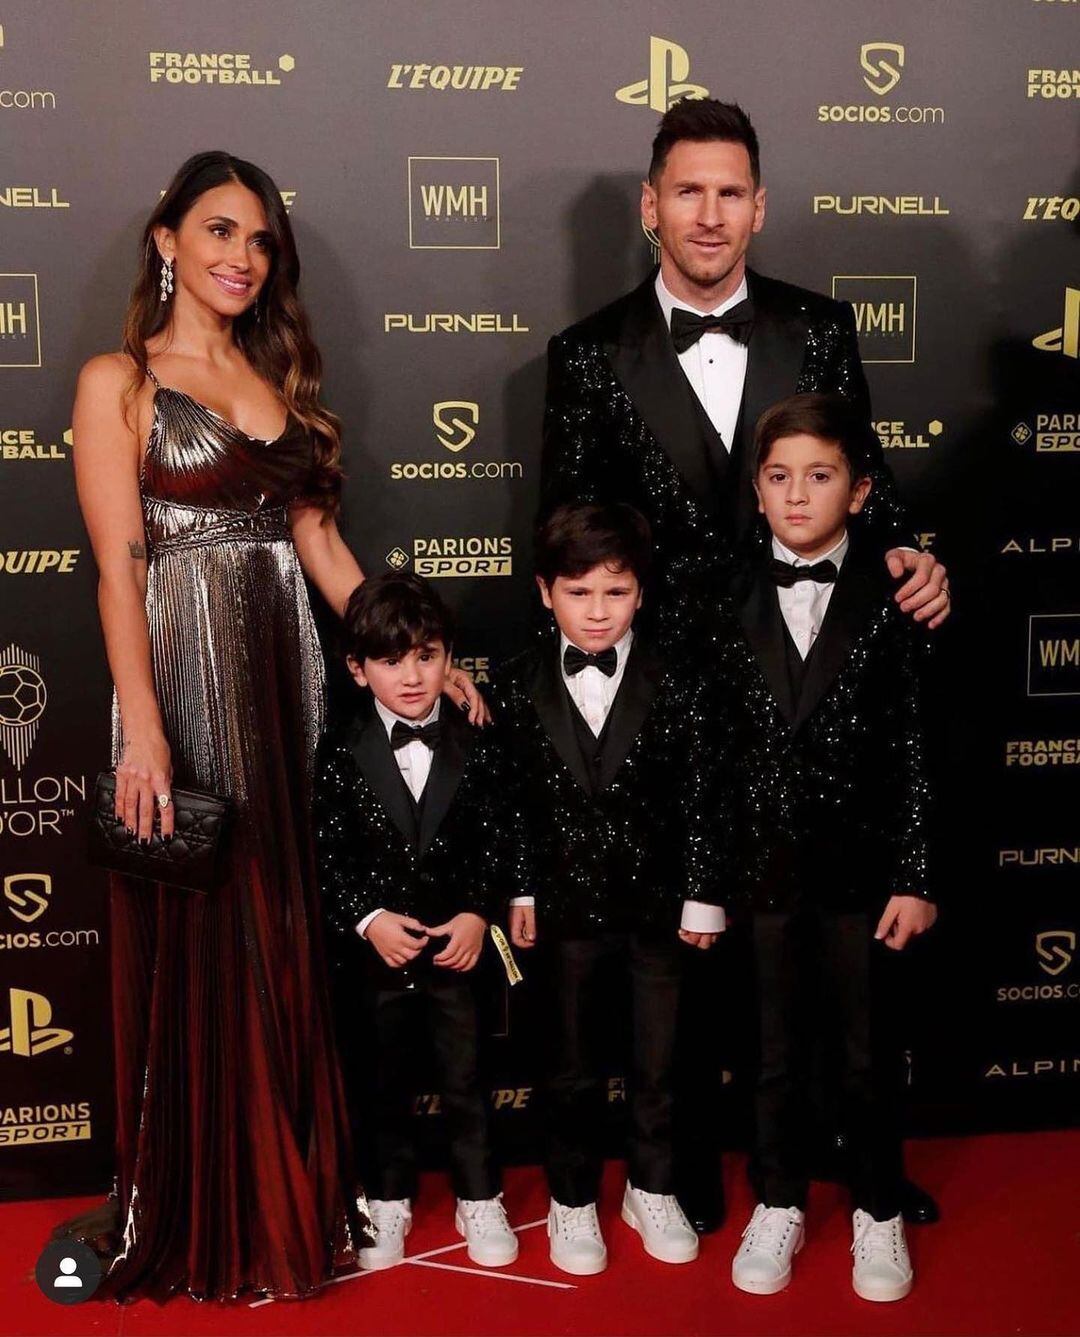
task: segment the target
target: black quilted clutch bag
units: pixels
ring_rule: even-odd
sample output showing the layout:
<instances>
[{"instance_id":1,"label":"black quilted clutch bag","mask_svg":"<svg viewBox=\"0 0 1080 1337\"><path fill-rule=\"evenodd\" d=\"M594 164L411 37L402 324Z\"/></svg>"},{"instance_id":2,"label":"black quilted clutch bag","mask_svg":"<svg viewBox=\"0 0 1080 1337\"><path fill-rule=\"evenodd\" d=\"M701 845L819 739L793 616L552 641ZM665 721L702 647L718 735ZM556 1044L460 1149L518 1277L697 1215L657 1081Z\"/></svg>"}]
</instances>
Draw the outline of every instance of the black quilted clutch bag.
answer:
<instances>
[{"instance_id":1,"label":"black quilted clutch bag","mask_svg":"<svg viewBox=\"0 0 1080 1337\"><path fill-rule=\"evenodd\" d=\"M209 893L220 885L225 869L225 846L232 804L227 797L175 787L171 792L174 815L174 836L166 845L156 828L146 848L115 816L115 773L107 770L97 776L89 835L89 862L96 867L191 891Z\"/></svg>"}]
</instances>

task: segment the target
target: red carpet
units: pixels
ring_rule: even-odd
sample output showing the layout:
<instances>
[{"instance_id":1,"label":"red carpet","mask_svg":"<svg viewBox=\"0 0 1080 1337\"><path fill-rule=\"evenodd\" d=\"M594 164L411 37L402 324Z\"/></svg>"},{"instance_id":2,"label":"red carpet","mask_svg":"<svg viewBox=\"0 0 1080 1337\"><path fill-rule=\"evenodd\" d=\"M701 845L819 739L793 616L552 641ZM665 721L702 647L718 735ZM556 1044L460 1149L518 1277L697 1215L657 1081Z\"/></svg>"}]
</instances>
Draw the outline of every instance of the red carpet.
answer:
<instances>
[{"instance_id":1,"label":"red carpet","mask_svg":"<svg viewBox=\"0 0 1080 1337\"><path fill-rule=\"evenodd\" d=\"M789 1289L776 1297L749 1297L730 1286L730 1260L752 1205L741 1159L730 1158L728 1225L705 1240L698 1263L675 1269L649 1259L617 1216L623 1167L610 1165L601 1212L610 1255L609 1271L599 1277L572 1279L552 1268L543 1225L522 1231L520 1260L502 1274L473 1268L455 1239L450 1196L442 1176L430 1176L408 1244L413 1264L340 1282L308 1302L206 1307L180 1298L161 1308L147 1302L120 1308L93 1301L66 1309L43 1298L32 1279L33 1264L53 1222L89 1205L84 1199L0 1205L0 1333L141 1337L153 1334L412 1334L436 1337L561 1334L684 1334L689 1337L729 1334L796 1334L805 1337L875 1334L1019 1334L1025 1337L1072 1337L1080 1328L1080 1131L915 1142L909 1145L909 1169L940 1200L945 1220L935 1227L908 1230L918 1280L911 1296L895 1305L872 1305L857 1299L850 1289L849 1217L839 1189L818 1185L810 1203L808 1239ZM506 1197L513 1222L520 1225L544 1217L546 1202L539 1172L525 1168L507 1174Z\"/></svg>"}]
</instances>

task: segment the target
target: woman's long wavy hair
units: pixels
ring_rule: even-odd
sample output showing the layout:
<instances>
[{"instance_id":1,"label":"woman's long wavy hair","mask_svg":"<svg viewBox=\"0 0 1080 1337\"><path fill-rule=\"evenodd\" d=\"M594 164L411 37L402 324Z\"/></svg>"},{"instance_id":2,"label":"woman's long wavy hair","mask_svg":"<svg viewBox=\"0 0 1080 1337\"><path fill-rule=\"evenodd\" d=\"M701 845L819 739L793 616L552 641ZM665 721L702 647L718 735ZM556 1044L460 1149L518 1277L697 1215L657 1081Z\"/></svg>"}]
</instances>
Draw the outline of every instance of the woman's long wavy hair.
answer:
<instances>
[{"instance_id":1,"label":"woman's long wavy hair","mask_svg":"<svg viewBox=\"0 0 1080 1337\"><path fill-rule=\"evenodd\" d=\"M319 404L322 365L298 291L300 265L293 234L278 188L268 174L255 165L219 150L195 154L181 166L143 230L139 271L131 295L124 325L123 350L133 359L135 370L129 392L134 396L147 377L147 341L170 325L173 303L160 301L159 282L162 261L155 242L155 229L163 226L175 231L199 197L212 188L234 181L253 191L263 205L271 238L270 270L256 302L232 323L235 342L257 373L278 390L290 412L310 431L316 453L307 498L331 515L336 511L341 488L340 419Z\"/></svg>"}]
</instances>

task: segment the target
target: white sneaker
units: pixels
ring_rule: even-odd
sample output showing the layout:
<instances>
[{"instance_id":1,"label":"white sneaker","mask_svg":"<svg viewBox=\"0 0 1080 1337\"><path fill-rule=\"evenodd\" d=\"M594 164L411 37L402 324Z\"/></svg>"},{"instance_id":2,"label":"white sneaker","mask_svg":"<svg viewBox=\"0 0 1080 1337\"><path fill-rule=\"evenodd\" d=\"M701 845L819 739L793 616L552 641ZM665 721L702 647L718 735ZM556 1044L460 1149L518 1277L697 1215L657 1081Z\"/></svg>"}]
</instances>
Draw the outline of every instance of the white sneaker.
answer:
<instances>
[{"instance_id":1,"label":"white sneaker","mask_svg":"<svg viewBox=\"0 0 1080 1337\"><path fill-rule=\"evenodd\" d=\"M592 1275L603 1271L607 1265L607 1252L600 1230L595 1202L579 1207L567 1207L551 1199L547 1226L550 1243L550 1260L563 1271L576 1275Z\"/></svg>"},{"instance_id":2,"label":"white sneaker","mask_svg":"<svg viewBox=\"0 0 1080 1337\"><path fill-rule=\"evenodd\" d=\"M468 1257L476 1264L486 1267L501 1267L513 1262L518 1257L519 1245L517 1236L510 1227L502 1201L502 1192L493 1198L484 1200L457 1200L455 1224L459 1234L466 1240Z\"/></svg>"},{"instance_id":3,"label":"white sneaker","mask_svg":"<svg viewBox=\"0 0 1080 1337\"><path fill-rule=\"evenodd\" d=\"M395 1266L404 1259L404 1240L411 1229L412 1217L409 1200L381 1200L371 1199L368 1203L372 1224L376 1233L375 1243L358 1251L359 1268L366 1271L381 1270Z\"/></svg>"},{"instance_id":4,"label":"white sneaker","mask_svg":"<svg viewBox=\"0 0 1080 1337\"><path fill-rule=\"evenodd\" d=\"M697 1258L699 1250L699 1238L673 1195L653 1193L636 1188L627 1181L621 1210L622 1220L640 1233L646 1253L662 1261L675 1264L690 1262Z\"/></svg>"},{"instance_id":5,"label":"white sneaker","mask_svg":"<svg viewBox=\"0 0 1080 1337\"><path fill-rule=\"evenodd\" d=\"M879 1221L857 1208L853 1214L853 1236L852 1253L854 1258L852 1282L856 1294L869 1301L890 1302L904 1298L912 1289L914 1276L906 1241L902 1218L899 1214L885 1221Z\"/></svg>"},{"instance_id":6,"label":"white sneaker","mask_svg":"<svg viewBox=\"0 0 1080 1337\"><path fill-rule=\"evenodd\" d=\"M791 1280L793 1256L802 1248L804 1241L804 1214L799 1208L771 1208L759 1203L743 1233L741 1245L732 1262L732 1281L737 1288L752 1294L774 1294L785 1288Z\"/></svg>"}]
</instances>

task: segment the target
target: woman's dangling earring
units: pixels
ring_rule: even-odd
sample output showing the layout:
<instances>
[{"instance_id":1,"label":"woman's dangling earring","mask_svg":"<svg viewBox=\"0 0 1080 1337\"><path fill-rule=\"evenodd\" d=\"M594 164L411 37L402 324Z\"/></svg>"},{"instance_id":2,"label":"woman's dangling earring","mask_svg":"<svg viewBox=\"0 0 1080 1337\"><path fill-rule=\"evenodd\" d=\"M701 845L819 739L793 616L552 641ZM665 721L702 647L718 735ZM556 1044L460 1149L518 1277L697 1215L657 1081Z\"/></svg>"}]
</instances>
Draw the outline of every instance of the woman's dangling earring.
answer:
<instances>
[{"instance_id":1,"label":"woman's dangling earring","mask_svg":"<svg viewBox=\"0 0 1080 1337\"><path fill-rule=\"evenodd\" d=\"M169 259L162 261L160 283L160 300L162 303L166 302L173 292L173 260Z\"/></svg>"}]
</instances>

